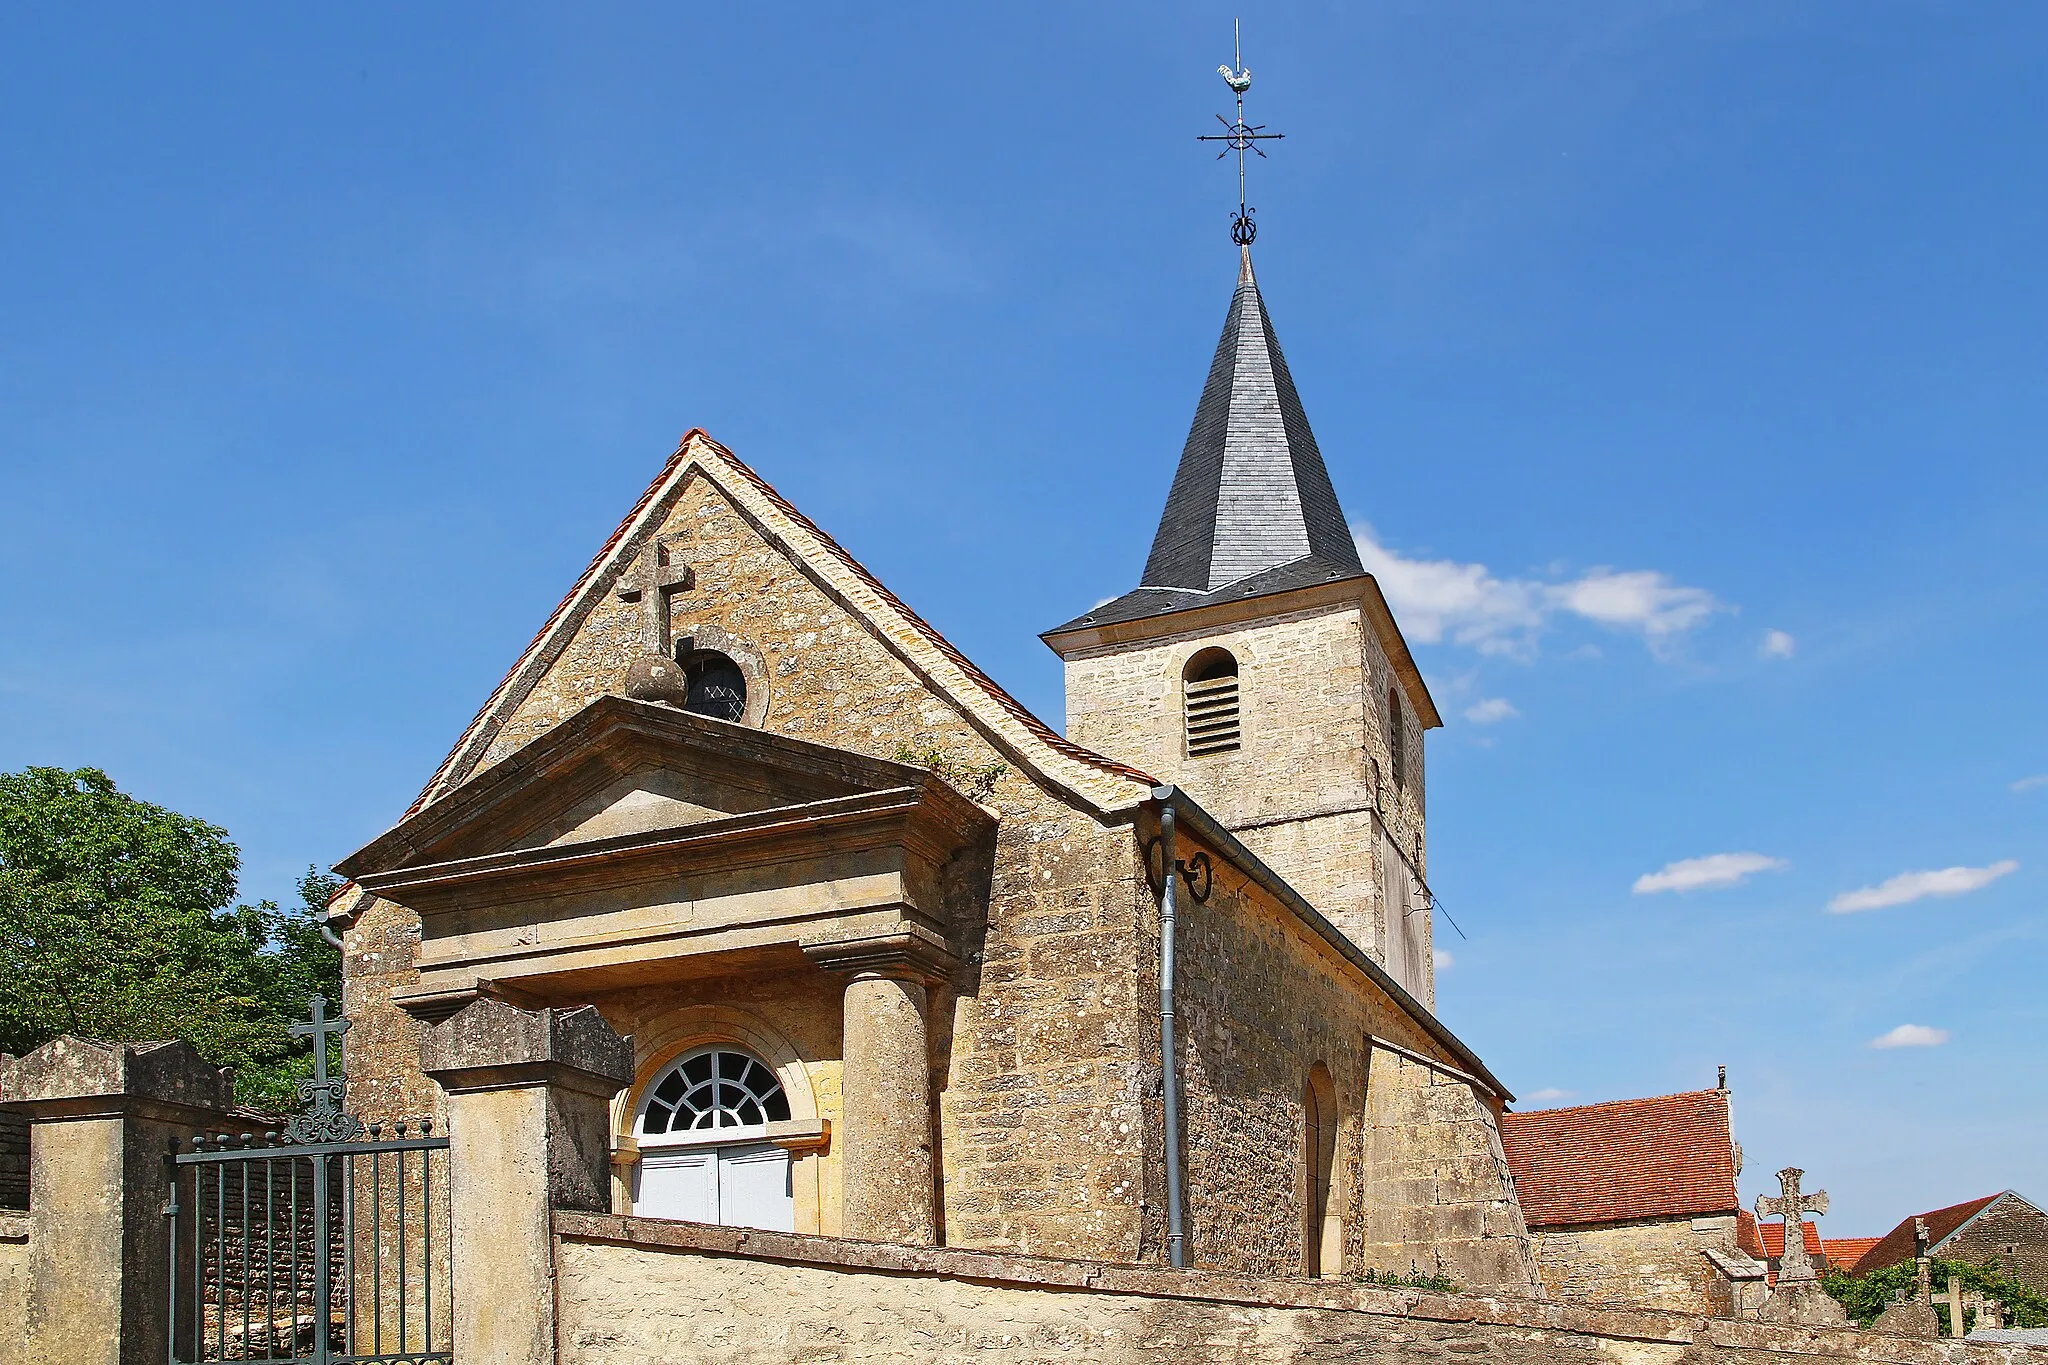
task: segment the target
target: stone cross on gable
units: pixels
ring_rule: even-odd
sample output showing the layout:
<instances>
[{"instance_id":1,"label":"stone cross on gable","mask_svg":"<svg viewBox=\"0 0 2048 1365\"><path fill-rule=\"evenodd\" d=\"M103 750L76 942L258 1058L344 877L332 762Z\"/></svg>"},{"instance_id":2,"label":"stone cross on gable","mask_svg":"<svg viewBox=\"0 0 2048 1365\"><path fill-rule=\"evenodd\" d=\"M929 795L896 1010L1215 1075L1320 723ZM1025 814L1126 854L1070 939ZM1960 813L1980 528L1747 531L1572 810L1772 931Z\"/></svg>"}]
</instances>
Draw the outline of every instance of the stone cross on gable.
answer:
<instances>
[{"instance_id":1,"label":"stone cross on gable","mask_svg":"<svg viewBox=\"0 0 2048 1365\"><path fill-rule=\"evenodd\" d=\"M1824 1190L1809 1196L1801 1193L1802 1168L1786 1168L1778 1173L1782 1195L1758 1197L1754 1214L1760 1223L1772 1215L1784 1219L1784 1247L1778 1274L1779 1283L1817 1280L1816 1272L1804 1244L1803 1227L1805 1213L1825 1214L1829 1198Z\"/></svg>"},{"instance_id":2,"label":"stone cross on gable","mask_svg":"<svg viewBox=\"0 0 2048 1365\"><path fill-rule=\"evenodd\" d=\"M633 567L620 581L615 591L620 600L640 603L642 610L641 645L645 654L667 657L670 644L669 602L674 593L690 589L695 577L689 566L668 563L668 552L657 535L649 541L636 558Z\"/></svg>"}]
</instances>

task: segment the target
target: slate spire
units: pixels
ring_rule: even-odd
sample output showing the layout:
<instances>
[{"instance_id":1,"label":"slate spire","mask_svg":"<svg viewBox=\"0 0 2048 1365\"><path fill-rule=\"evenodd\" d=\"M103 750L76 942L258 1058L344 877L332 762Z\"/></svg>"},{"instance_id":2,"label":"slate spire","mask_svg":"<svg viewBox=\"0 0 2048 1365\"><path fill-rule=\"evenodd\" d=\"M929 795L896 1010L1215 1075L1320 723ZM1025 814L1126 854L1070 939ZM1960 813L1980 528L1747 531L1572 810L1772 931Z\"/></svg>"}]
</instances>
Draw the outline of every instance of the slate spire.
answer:
<instances>
[{"instance_id":1,"label":"slate spire","mask_svg":"<svg viewBox=\"0 0 2048 1365\"><path fill-rule=\"evenodd\" d=\"M1074 629L1142 619L1226 599L1243 600L1365 573L1260 294L1247 244L1240 244L1241 266L1237 286L1139 587L1045 634L1049 639Z\"/></svg>"},{"instance_id":2,"label":"slate spire","mask_svg":"<svg viewBox=\"0 0 2048 1365\"><path fill-rule=\"evenodd\" d=\"M1142 586L1209 592L1310 557L1346 574L1363 573L1357 551L1259 292L1248 246L1242 248L1238 285L1142 578Z\"/></svg>"}]
</instances>

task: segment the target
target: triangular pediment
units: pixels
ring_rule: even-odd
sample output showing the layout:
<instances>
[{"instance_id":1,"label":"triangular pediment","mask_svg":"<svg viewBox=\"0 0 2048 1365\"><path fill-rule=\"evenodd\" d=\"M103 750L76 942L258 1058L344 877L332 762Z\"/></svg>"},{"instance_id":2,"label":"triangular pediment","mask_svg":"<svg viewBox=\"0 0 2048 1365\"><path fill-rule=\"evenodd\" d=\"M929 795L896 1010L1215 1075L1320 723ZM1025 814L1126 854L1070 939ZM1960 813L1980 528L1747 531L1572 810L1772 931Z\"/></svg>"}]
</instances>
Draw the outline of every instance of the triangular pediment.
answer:
<instances>
[{"instance_id":1,"label":"triangular pediment","mask_svg":"<svg viewBox=\"0 0 2048 1365\"><path fill-rule=\"evenodd\" d=\"M484 858L513 851L617 842L781 809L927 785L931 774L921 769L688 713L663 704L608 696L600 698L505 760L480 773L335 866L349 878Z\"/></svg>"},{"instance_id":2,"label":"triangular pediment","mask_svg":"<svg viewBox=\"0 0 2048 1365\"><path fill-rule=\"evenodd\" d=\"M1144 798L1154 779L1066 740L985 675L887 589L850 555L728 450L700 432L692 431L493 693L408 814L439 803L476 774L499 761L506 726L568 648L595 605L621 585L693 478L706 478L767 544L780 553L901 661L916 678L955 709L1019 771L1045 787L1094 810L1125 810Z\"/></svg>"}]
</instances>

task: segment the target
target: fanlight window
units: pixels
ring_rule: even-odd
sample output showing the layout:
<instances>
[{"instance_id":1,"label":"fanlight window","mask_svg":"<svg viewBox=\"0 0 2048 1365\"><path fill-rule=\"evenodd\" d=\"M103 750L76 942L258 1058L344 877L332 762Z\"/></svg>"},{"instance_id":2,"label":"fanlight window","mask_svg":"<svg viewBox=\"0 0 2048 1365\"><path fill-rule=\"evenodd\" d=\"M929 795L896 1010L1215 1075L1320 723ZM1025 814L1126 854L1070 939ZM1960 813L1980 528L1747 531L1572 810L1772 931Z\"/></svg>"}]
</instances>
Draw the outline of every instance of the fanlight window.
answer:
<instances>
[{"instance_id":1,"label":"fanlight window","mask_svg":"<svg viewBox=\"0 0 2048 1365\"><path fill-rule=\"evenodd\" d=\"M1238 664L1233 655L1220 648L1208 648L1195 653L1184 670L1184 717L1187 755L1193 757L1239 750L1241 736Z\"/></svg>"},{"instance_id":2,"label":"fanlight window","mask_svg":"<svg viewBox=\"0 0 2048 1365\"><path fill-rule=\"evenodd\" d=\"M644 1105L638 1132L644 1136L718 1129L749 1128L790 1119L789 1101L772 1070L758 1058L736 1050L709 1047L688 1055L652 1088Z\"/></svg>"}]
</instances>

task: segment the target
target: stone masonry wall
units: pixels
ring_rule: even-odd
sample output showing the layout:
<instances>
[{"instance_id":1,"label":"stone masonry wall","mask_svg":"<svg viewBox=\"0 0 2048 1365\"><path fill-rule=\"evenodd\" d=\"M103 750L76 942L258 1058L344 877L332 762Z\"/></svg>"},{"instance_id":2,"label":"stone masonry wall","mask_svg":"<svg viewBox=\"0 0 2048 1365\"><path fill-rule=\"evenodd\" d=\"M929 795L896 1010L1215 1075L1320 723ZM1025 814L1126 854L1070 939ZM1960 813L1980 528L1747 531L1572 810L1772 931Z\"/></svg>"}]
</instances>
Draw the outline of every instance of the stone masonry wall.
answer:
<instances>
[{"instance_id":1,"label":"stone masonry wall","mask_svg":"<svg viewBox=\"0 0 2048 1365\"><path fill-rule=\"evenodd\" d=\"M1377 807L1400 848L1423 867L1423 733L1406 706L1406 781L1394 783L1387 700L1394 676L1356 601L1074 654L1065 663L1068 737L1180 785L1376 960L1382 960L1385 925L1373 817L1361 812ZM1184 746L1182 676L1189 658L1209 646L1227 648L1239 662L1242 745L1236 752L1188 758Z\"/></svg>"},{"instance_id":2,"label":"stone masonry wall","mask_svg":"<svg viewBox=\"0 0 2048 1365\"><path fill-rule=\"evenodd\" d=\"M1630 1304L1693 1313L1715 1312L1717 1277L1702 1247L1735 1251L1733 1216L1706 1219L1670 1218L1579 1228L1543 1228L1532 1230L1535 1252L1544 1283L1551 1297L1568 1302Z\"/></svg>"},{"instance_id":3,"label":"stone masonry wall","mask_svg":"<svg viewBox=\"0 0 2048 1365\"><path fill-rule=\"evenodd\" d=\"M25 1119L12 1113L0 1113L0 1209L26 1209L28 1202L29 1127Z\"/></svg>"},{"instance_id":4,"label":"stone masonry wall","mask_svg":"<svg viewBox=\"0 0 2048 1365\"><path fill-rule=\"evenodd\" d=\"M1305 1095L1310 1068L1319 1061L1328 1068L1335 1092L1338 1134L1328 1209L1342 1218L1342 1264L1323 1266L1324 1274L1356 1274L1366 1269L1443 1271L1466 1286L1534 1293L1534 1271L1491 1113L1460 1083L1464 1106L1431 1083L1436 1073L1384 1051L1369 1055L1368 1038L1390 1039L1413 1051L1440 1056L1440 1047L1352 964L1263 890L1214 858L1214 881L1206 903L1181 894L1177 1006L1180 1022L1190 1263L1247 1274L1291 1275L1303 1272L1309 1190L1305 1142ZM1197 846L1183 835L1177 856L1191 858ZM1412 1083L1404 1087L1400 1065L1414 1069Z\"/></svg>"},{"instance_id":5,"label":"stone masonry wall","mask_svg":"<svg viewBox=\"0 0 2048 1365\"><path fill-rule=\"evenodd\" d=\"M567 1365L641 1365L686 1360L718 1365L782 1365L788 1361L951 1362L1022 1365L1069 1361L1163 1365L1370 1360L1392 1365L1828 1365L2048 1365L2048 1351L1712 1320L1693 1316L1373 1289L1324 1281L1286 1281L813 1239L692 1225L560 1214L556 1215L560 1359Z\"/></svg>"},{"instance_id":6,"label":"stone masonry wall","mask_svg":"<svg viewBox=\"0 0 2048 1365\"><path fill-rule=\"evenodd\" d=\"M2037 1293L2048 1294L2048 1214L2020 1199L2009 1198L1988 1209L1943 1244L1939 1251L1943 1257L1978 1264L1993 1259Z\"/></svg>"},{"instance_id":7,"label":"stone masonry wall","mask_svg":"<svg viewBox=\"0 0 2048 1365\"><path fill-rule=\"evenodd\" d=\"M1498 1104L1461 1077L1383 1047L1374 1047L1368 1080L1365 1167L1365 1264L1389 1270L1444 1274L1465 1288L1528 1294L1541 1293L1533 1250L1498 1133Z\"/></svg>"},{"instance_id":8,"label":"stone masonry wall","mask_svg":"<svg viewBox=\"0 0 2048 1365\"><path fill-rule=\"evenodd\" d=\"M1142 888L1129 828L1109 830L1010 768L986 799L1003 817L987 867L987 922L962 925L961 975L932 1005L947 1239L957 1243L1135 1260L1140 1250L1145 1094L1156 1093L1156 1069L1144 1070L1143 1016L1133 984L1139 950L1135 927ZM936 750L960 770L986 769L1006 758L851 613L776 547L701 473L672 493L658 532L673 561L695 569L695 586L671 602L672 633L717 642L748 674L749 713L765 729L892 759L907 750ZM352 1084L370 1108L416 1113L436 1089L417 1072L418 1027L388 997L416 980L417 920L401 907L373 902L348 928L345 958ZM605 693L619 693L638 646L639 610L603 586L568 646L512 714L485 756L494 763ZM635 1004L636 1032L659 1021Z\"/></svg>"}]
</instances>

